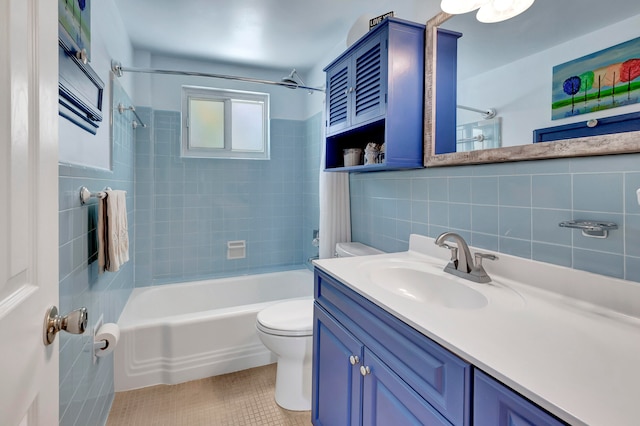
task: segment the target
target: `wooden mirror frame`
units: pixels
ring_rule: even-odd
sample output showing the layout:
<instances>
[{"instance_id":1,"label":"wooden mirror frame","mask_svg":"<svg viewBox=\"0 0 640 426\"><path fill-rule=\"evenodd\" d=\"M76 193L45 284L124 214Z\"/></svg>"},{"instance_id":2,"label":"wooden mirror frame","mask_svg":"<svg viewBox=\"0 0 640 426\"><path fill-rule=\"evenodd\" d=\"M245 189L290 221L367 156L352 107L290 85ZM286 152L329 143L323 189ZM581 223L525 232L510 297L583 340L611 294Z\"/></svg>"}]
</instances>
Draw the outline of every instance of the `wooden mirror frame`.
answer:
<instances>
[{"instance_id":1,"label":"wooden mirror frame","mask_svg":"<svg viewBox=\"0 0 640 426\"><path fill-rule=\"evenodd\" d=\"M572 157L630 153L640 152L640 131L629 132L561 140L551 142L535 143L530 142L524 145L442 154L435 154L435 95L437 87L435 69L437 59L436 54L436 31L440 25L450 19L453 15L441 12L429 20L426 25L425 62L424 157L424 167L431 167L492 163Z\"/></svg>"}]
</instances>

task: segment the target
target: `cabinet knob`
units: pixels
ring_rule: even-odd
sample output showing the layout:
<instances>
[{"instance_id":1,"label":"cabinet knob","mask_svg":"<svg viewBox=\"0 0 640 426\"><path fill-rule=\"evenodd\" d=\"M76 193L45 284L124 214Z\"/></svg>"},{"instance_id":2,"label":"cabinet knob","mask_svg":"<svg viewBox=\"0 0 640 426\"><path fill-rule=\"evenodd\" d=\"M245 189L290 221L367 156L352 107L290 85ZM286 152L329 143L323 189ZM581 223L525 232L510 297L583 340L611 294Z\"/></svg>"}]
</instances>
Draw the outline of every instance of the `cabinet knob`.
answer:
<instances>
[{"instance_id":1,"label":"cabinet knob","mask_svg":"<svg viewBox=\"0 0 640 426\"><path fill-rule=\"evenodd\" d=\"M365 376L371 373L370 367L368 366L361 366L360 368L360 372L362 376Z\"/></svg>"},{"instance_id":2,"label":"cabinet knob","mask_svg":"<svg viewBox=\"0 0 640 426\"><path fill-rule=\"evenodd\" d=\"M351 365L355 365L359 363L359 357L356 355L352 355L349 357L349 361Z\"/></svg>"}]
</instances>

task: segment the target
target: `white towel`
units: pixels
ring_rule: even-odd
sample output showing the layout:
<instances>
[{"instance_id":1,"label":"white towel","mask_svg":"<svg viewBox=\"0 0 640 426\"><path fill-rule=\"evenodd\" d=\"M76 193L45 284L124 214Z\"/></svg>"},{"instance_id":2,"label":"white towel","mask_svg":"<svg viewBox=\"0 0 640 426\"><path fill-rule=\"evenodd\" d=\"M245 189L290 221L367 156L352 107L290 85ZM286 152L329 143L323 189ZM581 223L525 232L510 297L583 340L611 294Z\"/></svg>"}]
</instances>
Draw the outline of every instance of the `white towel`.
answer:
<instances>
[{"instance_id":1,"label":"white towel","mask_svg":"<svg viewBox=\"0 0 640 426\"><path fill-rule=\"evenodd\" d=\"M105 199L99 200L98 217L98 264L99 272L107 271L114 272L118 271L122 265L129 260L129 245L127 215L126 202L126 192L117 190L107 190Z\"/></svg>"}]
</instances>

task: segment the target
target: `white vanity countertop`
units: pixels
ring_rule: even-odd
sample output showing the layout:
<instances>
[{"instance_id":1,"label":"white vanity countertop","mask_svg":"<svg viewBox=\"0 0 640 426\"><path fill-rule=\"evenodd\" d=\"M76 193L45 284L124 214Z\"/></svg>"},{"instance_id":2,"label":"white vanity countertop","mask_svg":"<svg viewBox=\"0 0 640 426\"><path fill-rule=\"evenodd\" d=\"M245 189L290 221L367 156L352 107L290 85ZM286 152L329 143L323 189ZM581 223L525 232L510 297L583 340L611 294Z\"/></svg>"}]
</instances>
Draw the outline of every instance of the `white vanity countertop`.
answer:
<instances>
[{"instance_id":1,"label":"white vanity countertop","mask_svg":"<svg viewBox=\"0 0 640 426\"><path fill-rule=\"evenodd\" d=\"M313 264L451 351L572 425L636 425L640 424L640 302L640 284L514 257L498 253L499 261L484 261L485 268L494 281L493 285L479 284L447 274L451 278L484 294L489 300L488 306L478 309L452 309L441 305L415 302L375 285L366 271L368 267L387 261L432 263L444 268L450 252L434 245L431 238L411 235L410 251L372 256L318 260Z\"/></svg>"}]
</instances>

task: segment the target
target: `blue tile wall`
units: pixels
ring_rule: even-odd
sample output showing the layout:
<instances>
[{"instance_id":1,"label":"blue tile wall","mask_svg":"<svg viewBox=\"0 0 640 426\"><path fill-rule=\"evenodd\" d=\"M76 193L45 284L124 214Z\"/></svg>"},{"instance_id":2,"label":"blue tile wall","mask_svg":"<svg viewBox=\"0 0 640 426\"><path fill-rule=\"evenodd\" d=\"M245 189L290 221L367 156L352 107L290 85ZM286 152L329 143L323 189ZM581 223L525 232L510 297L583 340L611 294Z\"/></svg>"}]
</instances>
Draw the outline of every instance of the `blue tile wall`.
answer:
<instances>
[{"instance_id":1,"label":"blue tile wall","mask_svg":"<svg viewBox=\"0 0 640 426\"><path fill-rule=\"evenodd\" d=\"M267 161L245 160L180 158L180 113L173 111L152 111L147 108L137 108L142 118L152 125L148 128L136 133L135 149L136 223L136 286L144 286L212 277L233 275L299 267L304 261L303 238L303 217L312 216L313 202L311 175L304 172L308 154L314 149L305 144L313 126L319 134L319 121L271 120L271 159ZM227 260L227 241L246 240L246 259ZM304 226L313 227L310 217ZM304 239L310 243L310 233ZM305 207L310 213L303 214Z\"/></svg>"},{"instance_id":2,"label":"blue tile wall","mask_svg":"<svg viewBox=\"0 0 640 426\"><path fill-rule=\"evenodd\" d=\"M116 322L133 287L134 281L134 259L135 245L132 226L134 222L133 133L129 113L114 115L113 142L113 172L65 165L59 165L59 311L64 314L83 305L89 309L89 330L93 330L96 321L102 313L105 322ZM92 334L86 331L83 335L60 333L60 363L59 367L60 387L60 425L96 425L105 424L114 394L112 356L102 358L94 365L91 358ZM95 192L108 186L127 191L127 215L129 226L130 248L130 261L117 272L97 274L97 241L96 237L97 209L94 199L82 207L79 198L79 190L83 185ZM131 102L119 86L114 86L114 99L130 106Z\"/></svg>"},{"instance_id":3,"label":"blue tile wall","mask_svg":"<svg viewBox=\"0 0 640 426\"><path fill-rule=\"evenodd\" d=\"M452 230L459 233L474 246L527 258L640 282L640 209L635 192L640 186L640 154L607 156L453 167L396 172L350 174L352 225L352 238L386 251L407 250L409 234L416 233L435 237L441 232ZM616 222L620 229L612 231L607 239L586 238L577 230L558 227L559 222L572 219L585 219Z\"/></svg>"}]
</instances>

